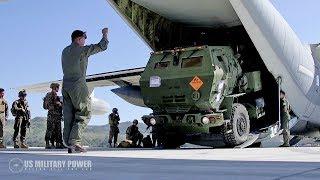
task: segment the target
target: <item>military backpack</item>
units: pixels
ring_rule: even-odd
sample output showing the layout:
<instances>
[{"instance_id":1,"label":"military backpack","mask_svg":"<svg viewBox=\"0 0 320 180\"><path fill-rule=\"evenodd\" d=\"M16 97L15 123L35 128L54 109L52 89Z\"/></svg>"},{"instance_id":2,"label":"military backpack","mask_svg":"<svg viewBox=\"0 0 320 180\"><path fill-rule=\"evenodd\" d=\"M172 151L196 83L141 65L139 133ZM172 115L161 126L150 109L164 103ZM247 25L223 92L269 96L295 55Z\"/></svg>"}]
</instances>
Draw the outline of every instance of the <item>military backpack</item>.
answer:
<instances>
[{"instance_id":1,"label":"military backpack","mask_svg":"<svg viewBox=\"0 0 320 180\"><path fill-rule=\"evenodd\" d=\"M17 110L14 108L15 102L14 102L11 107L11 112L14 117L17 116Z\"/></svg>"},{"instance_id":2,"label":"military backpack","mask_svg":"<svg viewBox=\"0 0 320 180\"><path fill-rule=\"evenodd\" d=\"M43 109L48 110L47 97L46 95L43 99Z\"/></svg>"}]
</instances>

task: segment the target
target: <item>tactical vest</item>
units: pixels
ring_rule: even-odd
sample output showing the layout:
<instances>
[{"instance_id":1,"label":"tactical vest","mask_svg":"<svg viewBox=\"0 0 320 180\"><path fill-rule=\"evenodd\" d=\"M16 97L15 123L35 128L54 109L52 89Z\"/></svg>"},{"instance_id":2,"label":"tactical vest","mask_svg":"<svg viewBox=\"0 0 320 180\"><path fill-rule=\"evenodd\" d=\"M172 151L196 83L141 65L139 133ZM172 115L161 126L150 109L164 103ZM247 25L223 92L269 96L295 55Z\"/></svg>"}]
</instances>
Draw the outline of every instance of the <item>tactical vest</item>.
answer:
<instances>
[{"instance_id":1,"label":"tactical vest","mask_svg":"<svg viewBox=\"0 0 320 180\"><path fill-rule=\"evenodd\" d=\"M5 113L6 103L4 99L0 99L0 113L4 113L4 111Z\"/></svg>"},{"instance_id":2,"label":"tactical vest","mask_svg":"<svg viewBox=\"0 0 320 180\"><path fill-rule=\"evenodd\" d=\"M59 97L60 96L56 96L58 95L52 93L51 91L49 94L48 92L44 99L44 103L43 103L45 107L44 108L50 111L47 111L51 114L62 115L62 107L58 105L56 105L57 102L61 102L62 104L62 102ZM49 108L52 107L54 108Z\"/></svg>"},{"instance_id":3,"label":"tactical vest","mask_svg":"<svg viewBox=\"0 0 320 180\"><path fill-rule=\"evenodd\" d=\"M29 112L30 114L28 103L25 99L25 101L17 100L12 104L12 106L11 111L14 117L15 116L25 116L26 114L30 115ZM16 104L17 107L20 108L24 109L26 112L27 113L22 113L22 111L16 111L18 110L14 108L15 104Z\"/></svg>"},{"instance_id":4,"label":"tactical vest","mask_svg":"<svg viewBox=\"0 0 320 180\"><path fill-rule=\"evenodd\" d=\"M109 125L112 126L118 126L119 120L120 120L119 115L118 115L111 113L109 116Z\"/></svg>"}]
</instances>

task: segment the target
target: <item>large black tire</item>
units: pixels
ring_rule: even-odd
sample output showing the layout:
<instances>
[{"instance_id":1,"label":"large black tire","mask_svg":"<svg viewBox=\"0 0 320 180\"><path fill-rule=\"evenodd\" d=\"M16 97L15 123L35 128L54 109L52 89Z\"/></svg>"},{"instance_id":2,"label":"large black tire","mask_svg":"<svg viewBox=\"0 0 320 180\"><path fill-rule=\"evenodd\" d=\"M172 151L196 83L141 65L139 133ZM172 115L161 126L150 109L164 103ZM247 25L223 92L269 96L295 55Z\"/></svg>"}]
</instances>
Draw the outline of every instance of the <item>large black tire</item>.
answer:
<instances>
[{"instance_id":1,"label":"large black tire","mask_svg":"<svg viewBox=\"0 0 320 180\"><path fill-rule=\"evenodd\" d=\"M225 144L229 147L233 147L241 144L247 141L250 131L250 122L248 112L245 106L241 104L236 103L232 105L232 109L230 119L230 123L227 123L222 129L222 133L224 140Z\"/></svg>"}]
</instances>

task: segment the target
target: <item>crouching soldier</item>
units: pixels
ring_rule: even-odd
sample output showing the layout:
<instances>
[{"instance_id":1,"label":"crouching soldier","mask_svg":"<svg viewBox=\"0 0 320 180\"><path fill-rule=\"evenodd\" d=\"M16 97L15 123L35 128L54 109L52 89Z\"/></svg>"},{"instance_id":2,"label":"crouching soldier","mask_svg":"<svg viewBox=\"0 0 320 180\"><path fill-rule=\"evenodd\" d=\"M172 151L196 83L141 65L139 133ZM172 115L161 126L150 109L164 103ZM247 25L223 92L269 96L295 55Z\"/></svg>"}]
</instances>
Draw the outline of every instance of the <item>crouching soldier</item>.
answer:
<instances>
[{"instance_id":1,"label":"crouching soldier","mask_svg":"<svg viewBox=\"0 0 320 180\"><path fill-rule=\"evenodd\" d=\"M26 96L27 96L26 92L23 90L18 93L19 99L13 102L11 110L13 116L15 117L14 130L13 138L14 144L14 148L28 148L28 146L25 142L26 138L26 132L27 126L29 129L30 123L30 112L27 100L26 101ZM17 138L19 131L20 129L20 145L18 144L18 140Z\"/></svg>"},{"instance_id":2,"label":"crouching soldier","mask_svg":"<svg viewBox=\"0 0 320 180\"><path fill-rule=\"evenodd\" d=\"M140 133L140 132L137 125L138 125L138 120L135 119L133 122L133 125L129 126L126 131L126 141L131 143L131 145L137 147L141 146L141 144L143 137L142 133Z\"/></svg>"}]
</instances>

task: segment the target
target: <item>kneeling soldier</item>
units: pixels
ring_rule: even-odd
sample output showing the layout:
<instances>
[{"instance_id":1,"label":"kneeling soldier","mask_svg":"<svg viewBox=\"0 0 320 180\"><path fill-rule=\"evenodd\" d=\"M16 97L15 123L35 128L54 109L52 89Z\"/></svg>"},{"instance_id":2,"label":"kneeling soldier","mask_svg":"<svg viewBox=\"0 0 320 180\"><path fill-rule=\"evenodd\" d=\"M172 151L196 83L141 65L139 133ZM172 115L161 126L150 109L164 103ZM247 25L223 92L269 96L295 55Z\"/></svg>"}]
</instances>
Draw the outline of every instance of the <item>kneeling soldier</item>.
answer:
<instances>
[{"instance_id":1,"label":"kneeling soldier","mask_svg":"<svg viewBox=\"0 0 320 180\"><path fill-rule=\"evenodd\" d=\"M138 120L135 119L133 122L133 125L129 126L126 131L126 140L130 142L133 146L141 146L141 142L143 138L142 132L141 134L140 132L137 125L138 125Z\"/></svg>"}]
</instances>

